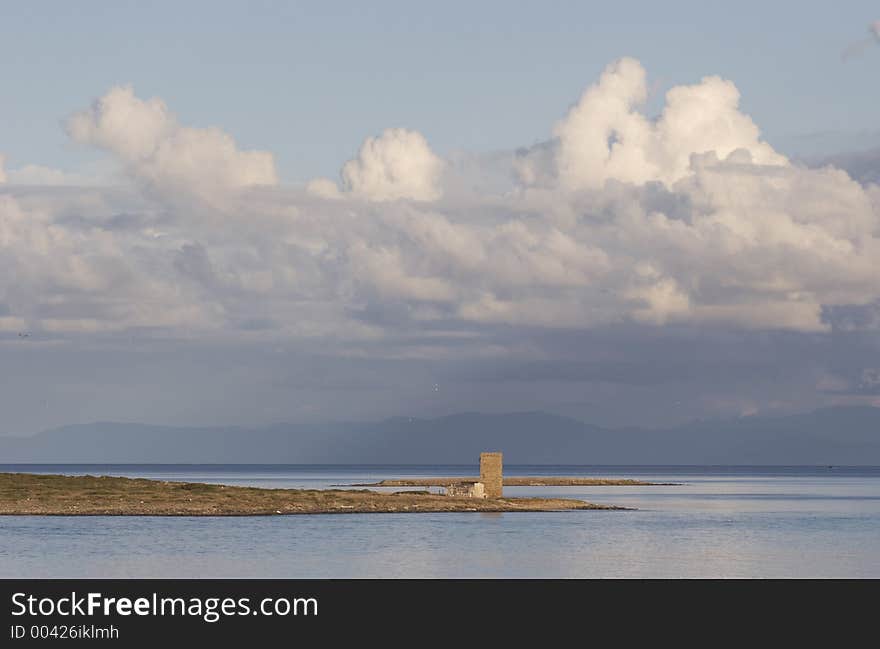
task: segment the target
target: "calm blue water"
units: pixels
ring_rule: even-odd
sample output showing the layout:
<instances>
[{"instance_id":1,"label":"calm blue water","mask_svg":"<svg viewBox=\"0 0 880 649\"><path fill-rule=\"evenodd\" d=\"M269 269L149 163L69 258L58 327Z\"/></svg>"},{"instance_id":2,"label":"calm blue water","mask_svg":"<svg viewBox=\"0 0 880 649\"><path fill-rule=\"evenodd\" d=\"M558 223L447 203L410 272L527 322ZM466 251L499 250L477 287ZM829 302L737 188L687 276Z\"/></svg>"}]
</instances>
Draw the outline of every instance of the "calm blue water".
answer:
<instances>
[{"instance_id":1,"label":"calm blue water","mask_svg":"<svg viewBox=\"0 0 880 649\"><path fill-rule=\"evenodd\" d=\"M683 484L657 487L611 487L505 488L505 494L560 496L638 508L638 511L486 514L355 514L228 518L102 517L0 517L0 577L635 577L880 577L880 467L505 467L506 474L630 477ZM321 487L393 477L476 474L476 467L394 466L0 465L0 471L119 475L269 487Z\"/></svg>"}]
</instances>

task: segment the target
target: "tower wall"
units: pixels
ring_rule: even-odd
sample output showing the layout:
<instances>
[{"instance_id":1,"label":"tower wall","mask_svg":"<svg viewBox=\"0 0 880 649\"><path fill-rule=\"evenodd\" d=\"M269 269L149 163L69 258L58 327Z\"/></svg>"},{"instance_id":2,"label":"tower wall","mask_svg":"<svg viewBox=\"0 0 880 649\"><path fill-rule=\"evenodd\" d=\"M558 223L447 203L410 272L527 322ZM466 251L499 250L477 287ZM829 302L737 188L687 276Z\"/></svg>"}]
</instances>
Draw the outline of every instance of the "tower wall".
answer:
<instances>
[{"instance_id":1,"label":"tower wall","mask_svg":"<svg viewBox=\"0 0 880 649\"><path fill-rule=\"evenodd\" d=\"M503 485L502 456L502 452L486 452L480 454L480 482L484 484L485 490L485 496L488 498L498 498L502 497Z\"/></svg>"}]
</instances>

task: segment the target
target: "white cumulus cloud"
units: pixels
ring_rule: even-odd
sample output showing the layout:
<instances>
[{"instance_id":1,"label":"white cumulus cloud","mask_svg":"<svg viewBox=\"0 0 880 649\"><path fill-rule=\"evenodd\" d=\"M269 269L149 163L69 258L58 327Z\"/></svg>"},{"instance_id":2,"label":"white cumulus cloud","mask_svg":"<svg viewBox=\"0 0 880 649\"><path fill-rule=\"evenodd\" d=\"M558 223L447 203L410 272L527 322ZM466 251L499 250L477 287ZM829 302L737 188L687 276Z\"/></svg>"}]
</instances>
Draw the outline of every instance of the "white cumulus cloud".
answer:
<instances>
[{"instance_id":1,"label":"white cumulus cloud","mask_svg":"<svg viewBox=\"0 0 880 649\"><path fill-rule=\"evenodd\" d=\"M664 110L658 120L651 120L639 111L647 96L646 72L639 62L629 57L608 65L597 83L589 87L570 111L554 128L555 145L549 152L545 146L527 154L519 161L520 175L526 184L553 182L569 190L602 187L607 180L615 180L640 184L656 180L670 185L690 174L691 155L712 152L723 159L736 150L748 151L754 163L780 165L788 162L760 139L758 128L750 118L738 110L740 95L734 84L715 76L705 78L698 84L675 87L668 91Z\"/></svg>"},{"instance_id":2,"label":"white cumulus cloud","mask_svg":"<svg viewBox=\"0 0 880 649\"><path fill-rule=\"evenodd\" d=\"M401 128L388 128L379 137L370 137L365 140L357 157L345 163L341 171L342 188L345 193L360 199L380 202L407 199L422 201L437 200L441 196L440 181L445 164L431 149L423 135L415 131ZM333 181L326 179L317 179L309 183L308 190L315 195L331 198L338 196L338 189Z\"/></svg>"},{"instance_id":3,"label":"white cumulus cloud","mask_svg":"<svg viewBox=\"0 0 880 649\"><path fill-rule=\"evenodd\" d=\"M71 116L66 123L67 132L75 142L96 146L115 154L135 178L162 192L209 195L214 192L257 185L276 185L277 179L272 153L260 151L241 151L230 136L217 128L193 128L180 125L161 99L155 98L144 100L136 97L132 86L119 86L113 88L86 109Z\"/></svg>"}]
</instances>

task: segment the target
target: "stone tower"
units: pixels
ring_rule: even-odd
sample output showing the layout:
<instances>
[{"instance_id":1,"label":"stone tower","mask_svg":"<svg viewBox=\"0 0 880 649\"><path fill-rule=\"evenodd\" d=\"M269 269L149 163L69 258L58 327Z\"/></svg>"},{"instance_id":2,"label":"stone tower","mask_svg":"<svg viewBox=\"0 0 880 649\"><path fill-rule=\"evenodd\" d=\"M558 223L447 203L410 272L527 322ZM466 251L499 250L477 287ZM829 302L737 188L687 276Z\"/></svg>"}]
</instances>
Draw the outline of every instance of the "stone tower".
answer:
<instances>
[{"instance_id":1,"label":"stone tower","mask_svg":"<svg viewBox=\"0 0 880 649\"><path fill-rule=\"evenodd\" d=\"M484 484L486 498L498 498L502 497L503 486L502 463L502 452L485 452L480 454L480 482Z\"/></svg>"}]
</instances>

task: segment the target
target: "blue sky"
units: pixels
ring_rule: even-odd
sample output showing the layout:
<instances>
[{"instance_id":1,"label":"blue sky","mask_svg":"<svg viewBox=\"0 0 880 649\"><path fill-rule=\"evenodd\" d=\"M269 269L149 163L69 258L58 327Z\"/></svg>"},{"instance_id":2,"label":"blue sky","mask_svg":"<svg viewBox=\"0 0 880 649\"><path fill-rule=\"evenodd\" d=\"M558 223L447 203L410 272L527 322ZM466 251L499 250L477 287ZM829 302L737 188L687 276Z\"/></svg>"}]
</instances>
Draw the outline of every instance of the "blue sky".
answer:
<instances>
[{"instance_id":1,"label":"blue sky","mask_svg":"<svg viewBox=\"0 0 880 649\"><path fill-rule=\"evenodd\" d=\"M393 125L421 131L437 152L506 150L546 139L552 125L610 60L626 55L640 59L657 89L698 81L703 75L718 74L734 81L742 92L742 110L752 116L770 142L787 152L806 145L798 136L830 132L816 145L827 150L863 141L862 132L876 133L880 86L876 83L880 46L842 63L840 54L848 44L864 38L878 11L876 3L715 2L464 2L424 3L402 2L50 2L4 3L0 23L0 106L0 144L10 167L38 164L71 170L99 156L69 144L59 121L115 84L131 83L140 97L161 96L185 123L220 126L246 147L274 151L281 180L297 184L317 175L333 176L365 138Z\"/></svg>"}]
</instances>

